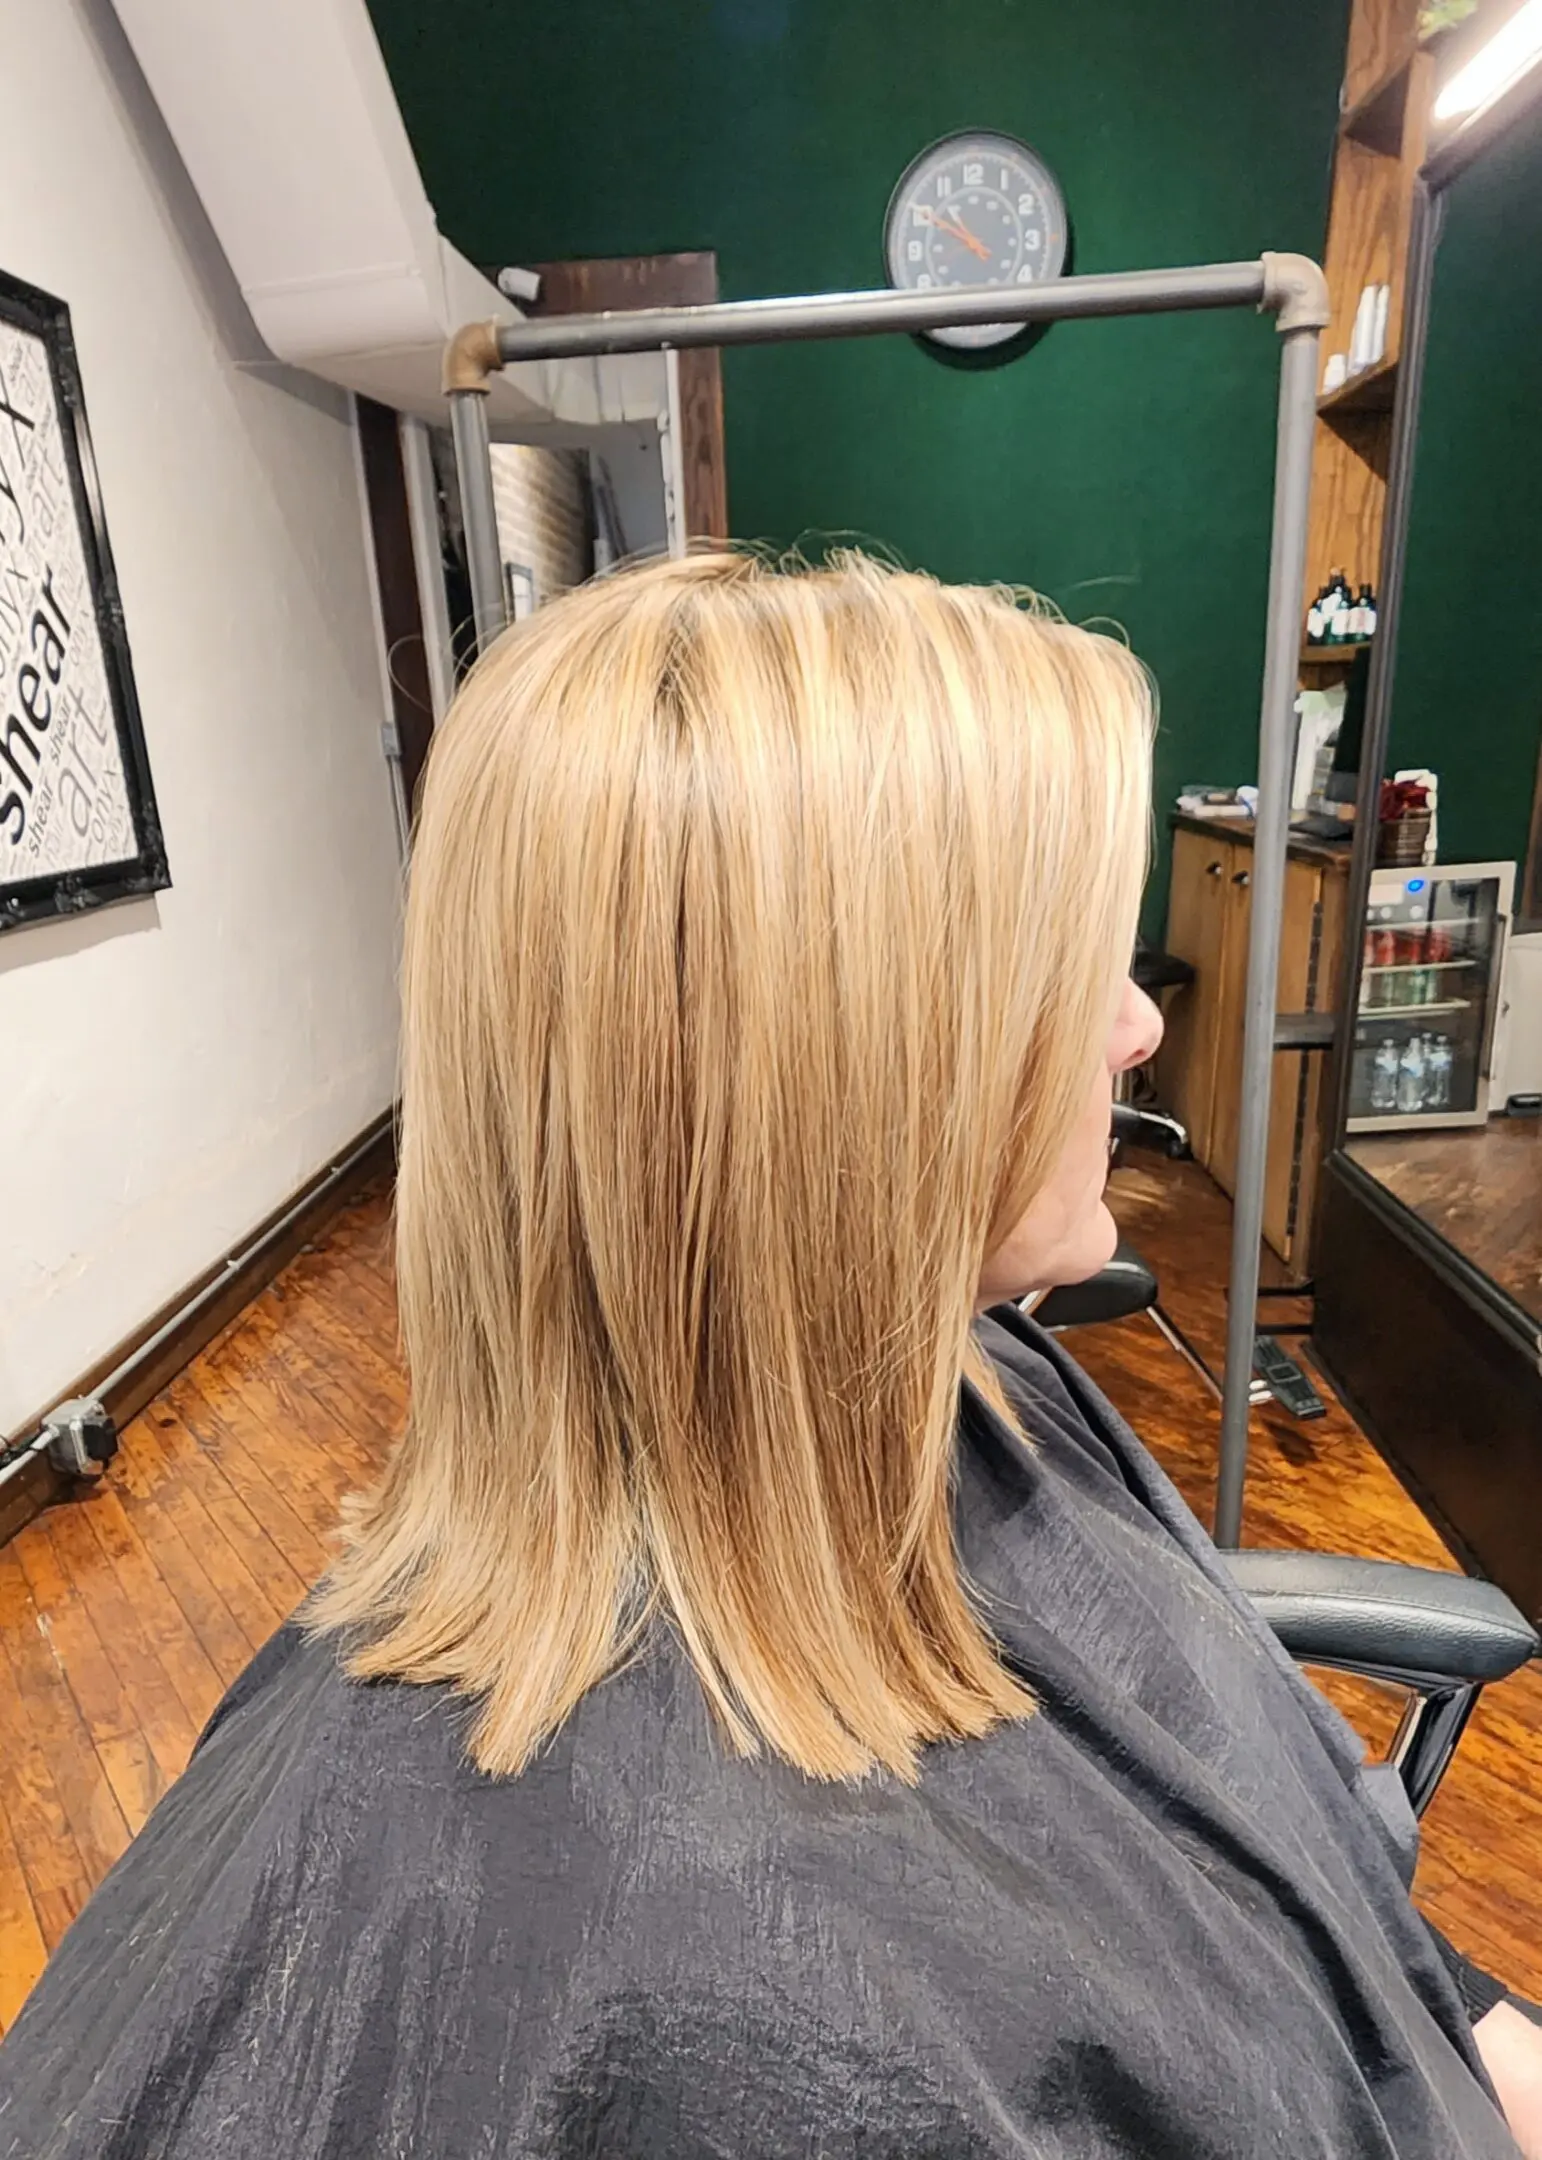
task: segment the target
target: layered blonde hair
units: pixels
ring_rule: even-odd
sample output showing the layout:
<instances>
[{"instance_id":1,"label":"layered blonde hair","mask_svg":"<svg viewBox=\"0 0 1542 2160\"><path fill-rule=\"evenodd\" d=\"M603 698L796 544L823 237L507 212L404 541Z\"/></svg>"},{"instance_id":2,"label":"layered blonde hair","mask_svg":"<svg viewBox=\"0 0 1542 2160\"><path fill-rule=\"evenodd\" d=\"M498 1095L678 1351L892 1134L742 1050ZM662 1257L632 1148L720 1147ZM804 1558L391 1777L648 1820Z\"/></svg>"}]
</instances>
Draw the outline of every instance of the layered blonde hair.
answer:
<instances>
[{"instance_id":1,"label":"layered blonde hair","mask_svg":"<svg viewBox=\"0 0 1542 2160\"><path fill-rule=\"evenodd\" d=\"M504 636L475 669L434 746L416 835L406 941L397 1271L413 1398L406 1434L379 1490L357 1507L312 1620L344 1631L353 1674L452 1684L479 1703L470 1752L488 1773L515 1773L655 1621L671 1624L733 1749L769 1748L815 1777L914 1772L918 1747L1029 1713L961 1579L950 1507L961 1374L991 1385L969 1340L981 1260L1043 1185L1088 1097L1128 963L1146 857L1151 703L1145 674L1123 646L1048 618L1003 589L952 588L852 556L798 575L720 552L652 566L585 587Z\"/></svg>"}]
</instances>

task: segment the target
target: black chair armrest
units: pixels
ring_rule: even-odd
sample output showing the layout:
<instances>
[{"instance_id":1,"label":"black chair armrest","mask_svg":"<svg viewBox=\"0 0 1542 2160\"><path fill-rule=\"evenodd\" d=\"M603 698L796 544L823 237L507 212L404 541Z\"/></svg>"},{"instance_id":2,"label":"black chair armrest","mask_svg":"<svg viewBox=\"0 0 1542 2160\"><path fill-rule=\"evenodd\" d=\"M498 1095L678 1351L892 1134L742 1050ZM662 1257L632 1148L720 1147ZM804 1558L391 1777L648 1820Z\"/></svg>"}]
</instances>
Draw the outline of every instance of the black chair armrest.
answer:
<instances>
[{"instance_id":1,"label":"black chair armrest","mask_svg":"<svg viewBox=\"0 0 1542 2160\"><path fill-rule=\"evenodd\" d=\"M1148 1310L1157 1300L1158 1286L1151 1268L1134 1248L1121 1239L1112 1259L1095 1275L1079 1283L1057 1286L1046 1292L1032 1308L1033 1319L1046 1328L1072 1327L1118 1320Z\"/></svg>"},{"instance_id":2,"label":"black chair armrest","mask_svg":"<svg viewBox=\"0 0 1542 2160\"><path fill-rule=\"evenodd\" d=\"M1478 1687L1511 1674L1539 1651L1538 1633L1497 1586L1461 1575L1396 1563L1312 1553L1244 1550L1223 1552L1225 1564L1284 1646L1298 1660L1346 1668L1416 1687Z\"/></svg>"}]
</instances>

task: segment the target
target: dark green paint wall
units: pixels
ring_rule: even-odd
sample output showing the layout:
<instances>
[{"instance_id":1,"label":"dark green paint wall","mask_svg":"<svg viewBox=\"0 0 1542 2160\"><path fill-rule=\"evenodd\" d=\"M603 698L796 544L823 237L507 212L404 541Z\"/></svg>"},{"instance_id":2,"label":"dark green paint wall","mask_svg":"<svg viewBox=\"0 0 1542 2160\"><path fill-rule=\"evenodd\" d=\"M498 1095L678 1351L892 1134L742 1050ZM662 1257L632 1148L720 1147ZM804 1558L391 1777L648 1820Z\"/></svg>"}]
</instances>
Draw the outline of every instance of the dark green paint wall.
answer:
<instances>
[{"instance_id":1,"label":"dark green paint wall","mask_svg":"<svg viewBox=\"0 0 1542 2160\"><path fill-rule=\"evenodd\" d=\"M1430 766L1440 774L1440 850L1443 861L1523 860L1542 732L1542 111L1452 185L1437 259L1416 461L1403 615L1396 669L1389 767Z\"/></svg>"},{"instance_id":2,"label":"dark green paint wall","mask_svg":"<svg viewBox=\"0 0 1542 2160\"><path fill-rule=\"evenodd\" d=\"M965 124L1015 132L1048 158L1069 198L1075 268L1087 271L1251 257L1266 247L1320 252L1347 0L680 0L593 0L564 8L472 0L371 0L373 16L441 227L473 260L509 261L715 247L729 298L881 283L880 226L891 183L923 143ZM1163 700L1159 803L1184 779L1253 779L1273 448L1276 339L1264 321L1230 314L1054 327L1026 357L994 373L961 373L898 339L735 352L726 363L730 517L739 535L790 540L806 530L858 531L948 578L1002 578L1035 584L1077 620L1113 616L1157 673Z\"/></svg>"}]
</instances>

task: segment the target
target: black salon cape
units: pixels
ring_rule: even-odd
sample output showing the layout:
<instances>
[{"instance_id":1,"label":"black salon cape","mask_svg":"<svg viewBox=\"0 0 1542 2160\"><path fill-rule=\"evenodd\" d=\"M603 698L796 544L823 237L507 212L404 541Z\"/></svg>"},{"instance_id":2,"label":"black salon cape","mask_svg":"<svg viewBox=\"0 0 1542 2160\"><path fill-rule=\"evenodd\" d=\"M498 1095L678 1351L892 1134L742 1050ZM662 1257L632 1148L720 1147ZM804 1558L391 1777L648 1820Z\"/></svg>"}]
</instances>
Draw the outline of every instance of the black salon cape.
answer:
<instances>
[{"instance_id":1,"label":"black salon cape","mask_svg":"<svg viewBox=\"0 0 1542 2160\"><path fill-rule=\"evenodd\" d=\"M589 1696L535 1765L515 1781L489 1782L462 1760L466 1707L440 1691L345 1682L330 1646L285 1629L230 1693L191 1764L63 1943L0 2056L0 2154L34 2160L481 2160L513 2155L614 2160L986 2160L986 2156L1163 2160L1428 2160L1515 2154L1480 2068L1460 2001L1403 1888L1348 1730L1303 1682L1231 1586L1194 1519L1137 1441L1048 1336L1015 1318L981 1323L1035 1446L1015 1436L966 1388L957 1465L959 1545L1006 1655L1038 1691L1042 1712L981 1741L929 1750L914 1790L881 1775L855 1786L815 1783L777 1762L731 1760L715 1739L694 1678L667 1637Z\"/></svg>"}]
</instances>

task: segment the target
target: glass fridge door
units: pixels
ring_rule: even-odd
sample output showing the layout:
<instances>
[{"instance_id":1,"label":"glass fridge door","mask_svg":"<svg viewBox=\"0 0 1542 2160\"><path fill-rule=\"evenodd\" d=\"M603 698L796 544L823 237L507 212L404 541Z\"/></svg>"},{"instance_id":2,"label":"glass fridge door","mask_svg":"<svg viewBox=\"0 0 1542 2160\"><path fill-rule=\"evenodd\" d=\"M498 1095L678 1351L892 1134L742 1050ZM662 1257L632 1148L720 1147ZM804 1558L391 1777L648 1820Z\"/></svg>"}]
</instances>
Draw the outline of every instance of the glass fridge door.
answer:
<instances>
[{"instance_id":1,"label":"glass fridge door","mask_svg":"<svg viewBox=\"0 0 1542 2160\"><path fill-rule=\"evenodd\" d=\"M1486 1118L1489 1053L1497 1015L1504 934L1509 910L1513 865L1479 865L1376 872L1371 885L1353 1055L1349 1130L1368 1131L1480 1123Z\"/></svg>"}]
</instances>

